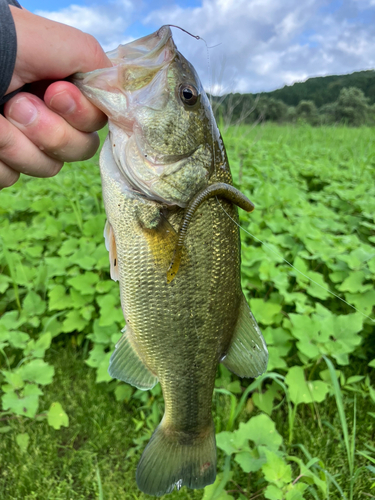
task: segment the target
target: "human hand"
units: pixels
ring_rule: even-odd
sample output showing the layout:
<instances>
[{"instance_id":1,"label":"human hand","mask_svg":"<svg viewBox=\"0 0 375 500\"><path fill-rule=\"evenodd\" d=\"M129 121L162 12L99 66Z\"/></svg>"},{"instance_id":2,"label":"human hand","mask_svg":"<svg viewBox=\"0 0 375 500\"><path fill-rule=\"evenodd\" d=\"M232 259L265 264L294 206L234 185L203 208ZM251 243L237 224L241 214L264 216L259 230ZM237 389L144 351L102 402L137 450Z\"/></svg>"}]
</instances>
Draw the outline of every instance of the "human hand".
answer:
<instances>
[{"instance_id":1,"label":"human hand","mask_svg":"<svg viewBox=\"0 0 375 500\"><path fill-rule=\"evenodd\" d=\"M29 83L31 92L19 92L4 105L4 116L0 116L0 189L14 184L22 173L39 177L49 177L58 173L65 161L76 161L90 158L99 147L99 140L95 131L103 127L106 122L106 116L89 102L73 84L60 80L78 72L85 72L104 67L110 67L111 63L96 40L91 36L71 27L35 15L23 9L11 7L17 34L17 57L12 79L7 94ZM42 101L43 90L46 86L46 80L55 81L47 87Z\"/></svg>"}]
</instances>

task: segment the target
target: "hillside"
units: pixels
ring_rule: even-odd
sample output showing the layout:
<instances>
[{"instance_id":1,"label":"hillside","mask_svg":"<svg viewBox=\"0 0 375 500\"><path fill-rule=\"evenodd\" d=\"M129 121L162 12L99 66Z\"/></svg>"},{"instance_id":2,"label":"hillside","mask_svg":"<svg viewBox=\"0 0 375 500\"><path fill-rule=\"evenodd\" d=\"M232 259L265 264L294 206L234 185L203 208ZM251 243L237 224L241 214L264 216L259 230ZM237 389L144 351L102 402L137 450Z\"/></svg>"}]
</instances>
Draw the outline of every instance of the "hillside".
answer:
<instances>
[{"instance_id":1,"label":"hillside","mask_svg":"<svg viewBox=\"0 0 375 500\"><path fill-rule=\"evenodd\" d=\"M355 87L361 89L364 93L366 97L370 98L370 104L375 103L375 70L368 70L345 75L335 75L323 77L310 78L304 82L299 82L268 93L261 94L281 100L286 104L296 106L302 100L313 100L317 107L321 107L322 105L336 101L342 88L347 87Z\"/></svg>"},{"instance_id":2,"label":"hillside","mask_svg":"<svg viewBox=\"0 0 375 500\"><path fill-rule=\"evenodd\" d=\"M284 87L271 92L262 92L259 96L277 99L282 101L289 106L297 106L301 100L312 100L318 108L326 104L336 101L342 88L347 87L355 87L362 90L366 97L370 98L370 104L375 104L375 70L367 70L345 75L335 75L320 77L310 78L304 82L293 83L293 85ZM244 97L250 97L255 98L257 94L243 94Z\"/></svg>"}]
</instances>

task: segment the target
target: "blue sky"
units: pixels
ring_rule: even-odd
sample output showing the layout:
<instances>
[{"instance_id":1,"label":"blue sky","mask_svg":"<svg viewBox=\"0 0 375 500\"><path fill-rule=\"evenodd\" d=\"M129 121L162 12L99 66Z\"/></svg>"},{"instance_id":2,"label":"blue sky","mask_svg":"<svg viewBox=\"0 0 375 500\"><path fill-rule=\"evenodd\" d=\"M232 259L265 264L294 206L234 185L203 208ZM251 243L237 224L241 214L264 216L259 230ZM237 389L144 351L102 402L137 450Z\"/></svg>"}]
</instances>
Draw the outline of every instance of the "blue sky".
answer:
<instances>
[{"instance_id":1,"label":"blue sky","mask_svg":"<svg viewBox=\"0 0 375 500\"><path fill-rule=\"evenodd\" d=\"M216 93L235 91L244 92L255 92L271 90L314 76L349 73L355 71L375 68L375 0L177 0L94 0L55 0L26 0L21 2L24 7L37 14L74 26L95 36L106 50L154 31L164 24L176 24L204 38L209 46L219 45L209 50L209 64L205 45L174 29L174 38L179 49L195 66L206 88Z\"/></svg>"}]
</instances>

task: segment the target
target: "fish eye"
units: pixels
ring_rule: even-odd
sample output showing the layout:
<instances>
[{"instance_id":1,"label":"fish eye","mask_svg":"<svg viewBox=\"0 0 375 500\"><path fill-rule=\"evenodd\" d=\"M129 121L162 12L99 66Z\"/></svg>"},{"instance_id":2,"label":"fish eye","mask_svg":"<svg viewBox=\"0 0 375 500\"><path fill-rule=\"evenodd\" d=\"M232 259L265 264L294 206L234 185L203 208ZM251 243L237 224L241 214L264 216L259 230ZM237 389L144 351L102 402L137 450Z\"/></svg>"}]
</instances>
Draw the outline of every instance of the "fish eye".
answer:
<instances>
[{"instance_id":1,"label":"fish eye","mask_svg":"<svg viewBox=\"0 0 375 500\"><path fill-rule=\"evenodd\" d=\"M181 86L180 84L179 94L182 101L184 103L190 106L194 105L197 101L199 96L198 91L193 85L187 84L182 84Z\"/></svg>"}]
</instances>

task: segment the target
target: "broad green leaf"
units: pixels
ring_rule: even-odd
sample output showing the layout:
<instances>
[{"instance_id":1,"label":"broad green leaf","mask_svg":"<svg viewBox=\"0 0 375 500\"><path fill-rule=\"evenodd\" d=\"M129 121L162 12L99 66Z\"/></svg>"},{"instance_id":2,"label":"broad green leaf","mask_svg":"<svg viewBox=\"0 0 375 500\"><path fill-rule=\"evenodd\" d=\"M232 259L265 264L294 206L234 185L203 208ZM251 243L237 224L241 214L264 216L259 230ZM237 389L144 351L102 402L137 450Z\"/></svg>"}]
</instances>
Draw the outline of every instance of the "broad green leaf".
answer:
<instances>
[{"instance_id":1,"label":"broad green leaf","mask_svg":"<svg viewBox=\"0 0 375 500\"><path fill-rule=\"evenodd\" d=\"M245 446L247 439L245 435L237 430L233 432L225 431L218 433L216 437L217 446L224 451L228 455L241 451L245 448L247 449L248 447L247 445Z\"/></svg>"},{"instance_id":2,"label":"broad green leaf","mask_svg":"<svg viewBox=\"0 0 375 500\"><path fill-rule=\"evenodd\" d=\"M38 408L39 402L39 396L43 393L36 385L32 384L27 384L19 396L13 391L10 391L2 395L2 402L3 410L10 410L17 415L21 415L33 418L35 417Z\"/></svg>"},{"instance_id":3,"label":"broad green leaf","mask_svg":"<svg viewBox=\"0 0 375 500\"><path fill-rule=\"evenodd\" d=\"M84 295L93 295L95 292L95 286L99 280L99 276L92 272L87 272L69 279L68 283Z\"/></svg>"},{"instance_id":4,"label":"broad green leaf","mask_svg":"<svg viewBox=\"0 0 375 500\"><path fill-rule=\"evenodd\" d=\"M48 211L54 208L54 202L52 198L48 197L40 197L40 198L33 201L30 206L31 210L33 210L37 212L41 212L43 213Z\"/></svg>"},{"instance_id":5,"label":"broad green leaf","mask_svg":"<svg viewBox=\"0 0 375 500\"><path fill-rule=\"evenodd\" d=\"M329 287L325 281L323 276L319 273L309 270L309 269L305 261L298 256L294 261L294 266L299 272L295 271L295 275L298 283L300 284L302 288L306 289L307 293L310 295L324 300L330 296L328 291Z\"/></svg>"},{"instance_id":6,"label":"broad green leaf","mask_svg":"<svg viewBox=\"0 0 375 500\"><path fill-rule=\"evenodd\" d=\"M265 458L259 458L259 454L258 454L257 450L253 450L249 451L245 451L237 453L234 458L237 463L241 466L242 470L246 473L255 472L261 469L266 460Z\"/></svg>"},{"instance_id":7,"label":"broad green leaf","mask_svg":"<svg viewBox=\"0 0 375 500\"><path fill-rule=\"evenodd\" d=\"M39 315L43 314L46 308L46 304L41 298L38 294L31 290L26 296L23 302L22 307L23 313L29 316Z\"/></svg>"},{"instance_id":8,"label":"broad green leaf","mask_svg":"<svg viewBox=\"0 0 375 500\"><path fill-rule=\"evenodd\" d=\"M298 482L298 483L290 485L290 488L285 497L285 500L303 500L306 498L303 496L303 492L307 489L308 485L301 482Z\"/></svg>"},{"instance_id":9,"label":"broad green leaf","mask_svg":"<svg viewBox=\"0 0 375 500\"><path fill-rule=\"evenodd\" d=\"M28 356L30 355L36 358L40 358L44 357L46 350L51 346L52 337L50 332L44 332L37 340L31 339L27 344L27 346L23 353Z\"/></svg>"},{"instance_id":10,"label":"broad green leaf","mask_svg":"<svg viewBox=\"0 0 375 500\"><path fill-rule=\"evenodd\" d=\"M51 289L48 294L49 296L49 311L58 310L66 310L72 307L72 300L70 296L66 294L66 288L62 285L58 285Z\"/></svg>"},{"instance_id":11,"label":"broad green leaf","mask_svg":"<svg viewBox=\"0 0 375 500\"><path fill-rule=\"evenodd\" d=\"M229 383L226 388L227 388L227 390L234 394L240 394L242 393L242 389L241 384L239 380L234 380L234 381Z\"/></svg>"},{"instance_id":12,"label":"broad green leaf","mask_svg":"<svg viewBox=\"0 0 375 500\"><path fill-rule=\"evenodd\" d=\"M84 236L93 237L97 241L102 242L103 236L103 230L105 223L105 214L98 214L98 215L90 217L89 221L85 221L83 232Z\"/></svg>"},{"instance_id":13,"label":"broad green leaf","mask_svg":"<svg viewBox=\"0 0 375 500\"><path fill-rule=\"evenodd\" d=\"M268 350L269 358L268 360L267 371L270 372L274 371L276 369L283 369L283 370L287 369L287 364L282 354L281 355L281 350L279 347L273 346L267 346Z\"/></svg>"},{"instance_id":14,"label":"broad green leaf","mask_svg":"<svg viewBox=\"0 0 375 500\"><path fill-rule=\"evenodd\" d=\"M9 432L12 431L12 427L10 426L0 426L0 434L4 434Z\"/></svg>"},{"instance_id":15,"label":"broad green leaf","mask_svg":"<svg viewBox=\"0 0 375 500\"><path fill-rule=\"evenodd\" d=\"M348 267L353 270L359 270L365 263L373 258L375 254L372 248L368 246L368 250L363 247L359 247L354 250L348 255L339 255L337 258L347 263Z\"/></svg>"},{"instance_id":16,"label":"broad green leaf","mask_svg":"<svg viewBox=\"0 0 375 500\"><path fill-rule=\"evenodd\" d=\"M0 318L0 324L8 330L15 330L19 328L25 320L19 317L19 314L17 310L12 310L14 311L9 311L4 313Z\"/></svg>"},{"instance_id":17,"label":"broad green leaf","mask_svg":"<svg viewBox=\"0 0 375 500\"><path fill-rule=\"evenodd\" d=\"M274 323L276 317L280 312L282 308L281 304L277 304L270 302L266 302L261 299L250 299L250 307L254 315L257 319L257 321L261 323L266 325L270 325Z\"/></svg>"},{"instance_id":18,"label":"broad green leaf","mask_svg":"<svg viewBox=\"0 0 375 500\"><path fill-rule=\"evenodd\" d=\"M81 310L86 307L86 306L92 302L92 295L84 295L80 293L80 292L73 288L71 288L70 291L70 295L72 302L72 308Z\"/></svg>"},{"instance_id":19,"label":"broad green leaf","mask_svg":"<svg viewBox=\"0 0 375 500\"><path fill-rule=\"evenodd\" d=\"M322 402L325 398L329 390L329 386L325 382L316 380L314 381L306 381L303 368L299 366L295 366L290 368L285 378L285 381L289 388L289 394L292 402L297 405L301 403Z\"/></svg>"},{"instance_id":20,"label":"broad green leaf","mask_svg":"<svg viewBox=\"0 0 375 500\"><path fill-rule=\"evenodd\" d=\"M0 294L3 294L8 288L11 282L11 278L3 274L0 274Z\"/></svg>"},{"instance_id":21,"label":"broad green leaf","mask_svg":"<svg viewBox=\"0 0 375 500\"><path fill-rule=\"evenodd\" d=\"M286 484L290 483L292 479L292 473L291 466L286 463L283 458L282 458L272 451L267 448L264 448L263 451L266 457L266 463L262 466L262 470L264 474L265 478L268 482L273 483L277 486L281 488Z\"/></svg>"},{"instance_id":22,"label":"broad green leaf","mask_svg":"<svg viewBox=\"0 0 375 500\"><path fill-rule=\"evenodd\" d=\"M288 353L292 346L292 337L285 329L281 328L274 328L268 327L263 330L263 335L266 341L267 347L268 347L269 357L267 369L268 371L272 371L276 368L286 368L287 366L284 358Z\"/></svg>"},{"instance_id":23,"label":"broad green leaf","mask_svg":"<svg viewBox=\"0 0 375 500\"><path fill-rule=\"evenodd\" d=\"M95 311L95 310L94 306L87 306L81 309L80 310L80 314L84 320L89 321L92 317Z\"/></svg>"},{"instance_id":24,"label":"broad green leaf","mask_svg":"<svg viewBox=\"0 0 375 500\"><path fill-rule=\"evenodd\" d=\"M115 390L115 394L116 400L120 402L123 401L128 402L130 399L134 391L132 387L128 384L118 384Z\"/></svg>"},{"instance_id":25,"label":"broad green leaf","mask_svg":"<svg viewBox=\"0 0 375 500\"><path fill-rule=\"evenodd\" d=\"M5 380L14 390L18 390L24 387L24 378L18 369L18 371L8 371L4 370L0 372L4 375Z\"/></svg>"},{"instance_id":26,"label":"broad green leaf","mask_svg":"<svg viewBox=\"0 0 375 500\"><path fill-rule=\"evenodd\" d=\"M9 331L9 335L8 339L11 346L15 348L23 349L26 345L27 342L29 338L28 334L24 332L15 330L10 332Z\"/></svg>"},{"instance_id":27,"label":"broad green leaf","mask_svg":"<svg viewBox=\"0 0 375 500\"><path fill-rule=\"evenodd\" d=\"M100 363L97 369L96 378L96 382L98 383L103 382L107 382L113 379L112 378L109 374L108 370L110 358L112 354L112 352L108 352L104 357Z\"/></svg>"},{"instance_id":28,"label":"broad green leaf","mask_svg":"<svg viewBox=\"0 0 375 500\"><path fill-rule=\"evenodd\" d=\"M77 251L79 244L79 240L74 238L70 238L65 240L58 251L59 256L67 256L72 254L76 251Z\"/></svg>"},{"instance_id":29,"label":"broad green leaf","mask_svg":"<svg viewBox=\"0 0 375 500\"><path fill-rule=\"evenodd\" d=\"M40 359L36 359L22 365L18 370L24 380L28 380L29 382L33 382L37 384L43 385L47 385L51 383L54 375L55 370L53 366L48 365L44 360Z\"/></svg>"},{"instance_id":30,"label":"broad green leaf","mask_svg":"<svg viewBox=\"0 0 375 500\"><path fill-rule=\"evenodd\" d=\"M363 281L365 280L366 274L364 271L355 271L350 274L338 288L338 290L343 291L347 291L353 293L365 292L365 291L374 288L370 285L363 285Z\"/></svg>"},{"instance_id":31,"label":"broad green leaf","mask_svg":"<svg viewBox=\"0 0 375 500\"><path fill-rule=\"evenodd\" d=\"M51 405L47 414L47 418L48 424L54 428L54 429L59 430L62 426L67 427L69 426L69 418L58 401L51 404Z\"/></svg>"},{"instance_id":32,"label":"broad green leaf","mask_svg":"<svg viewBox=\"0 0 375 500\"><path fill-rule=\"evenodd\" d=\"M96 263L96 259L91 256L94 249L95 249L95 245L86 244L88 245L83 245L83 247L70 256L68 258L71 263L76 264L81 268L85 270L92 270Z\"/></svg>"},{"instance_id":33,"label":"broad green leaf","mask_svg":"<svg viewBox=\"0 0 375 500\"><path fill-rule=\"evenodd\" d=\"M96 343L109 344L112 342L111 339L113 334L119 335L119 333L116 326L112 324L108 326L102 326L99 324L99 320L95 319L93 325L93 333L86 336Z\"/></svg>"},{"instance_id":34,"label":"broad green leaf","mask_svg":"<svg viewBox=\"0 0 375 500\"><path fill-rule=\"evenodd\" d=\"M98 368L106 356L105 347L105 345L99 344L94 344L93 348L89 353L89 357L86 361L87 365L94 368Z\"/></svg>"},{"instance_id":35,"label":"broad green leaf","mask_svg":"<svg viewBox=\"0 0 375 500\"><path fill-rule=\"evenodd\" d=\"M350 377L349 377L346 382L346 384L353 384L357 383L365 378L365 376L355 375Z\"/></svg>"},{"instance_id":36,"label":"broad green leaf","mask_svg":"<svg viewBox=\"0 0 375 500\"><path fill-rule=\"evenodd\" d=\"M34 246L24 248L24 252L29 256L35 258L41 258L44 250L42 246L40 245L32 245ZM43 264L41 264L40 272L41 276L45 276L45 279L40 282L43 283L47 277L48 273L48 267Z\"/></svg>"},{"instance_id":37,"label":"broad green leaf","mask_svg":"<svg viewBox=\"0 0 375 500\"><path fill-rule=\"evenodd\" d=\"M87 324L87 320L86 320L81 316L79 311L77 310L72 310L67 313L67 314L65 319L63 323L62 330L64 332L71 332L82 331L85 327Z\"/></svg>"},{"instance_id":38,"label":"broad green leaf","mask_svg":"<svg viewBox=\"0 0 375 500\"><path fill-rule=\"evenodd\" d=\"M277 383L273 383L264 393L260 392L254 392L252 399L255 406L265 413L270 416L272 412L274 406L273 402L280 388Z\"/></svg>"},{"instance_id":39,"label":"broad green leaf","mask_svg":"<svg viewBox=\"0 0 375 500\"><path fill-rule=\"evenodd\" d=\"M29 443L30 438L28 434L26 433L21 433L16 436L16 441L22 453L25 453L27 450Z\"/></svg>"},{"instance_id":40,"label":"broad green leaf","mask_svg":"<svg viewBox=\"0 0 375 500\"><path fill-rule=\"evenodd\" d=\"M375 290L368 290L367 292L355 294L347 293L346 292L345 297L346 301L353 305L361 312L367 315L371 315L371 313L375 305Z\"/></svg>"},{"instance_id":41,"label":"broad green leaf","mask_svg":"<svg viewBox=\"0 0 375 500\"><path fill-rule=\"evenodd\" d=\"M47 274L49 278L57 276L65 276L68 268L71 264L67 258L61 257L46 257L45 262L47 266Z\"/></svg>"},{"instance_id":42,"label":"broad green leaf","mask_svg":"<svg viewBox=\"0 0 375 500\"><path fill-rule=\"evenodd\" d=\"M205 487L203 496L202 500L231 500L235 497L230 496L226 491L219 491L222 489L221 487L226 485L227 481L231 480L233 473L232 471L228 471L230 472L225 474L221 473L217 474L216 479L214 483Z\"/></svg>"},{"instance_id":43,"label":"broad green leaf","mask_svg":"<svg viewBox=\"0 0 375 500\"><path fill-rule=\"evenodd\" d=\"M283 491L278 487L272 484L269 484L265 490L264 493L264 497L270 500L283 500L284 496Z\"/></svg>"},{"instance_id":44,"label":"broad green leaf","mask_svg":"<svg viewBox=\"0 0 375 500\"><path fill-rule=\"evenodd\" d=\"M100 309L100 314L99 325L104 327L105 326L109 326L115 323L120 323L120 324L124 322L122 311L119 302L119 296L109 295L103 295L95 297Z\"/></svg>"},{"instance_id":45,"label":"broad green leaf","mask_svg":"<svg viewBox=\"0 0 375 500\"><path fill-rule=\"evenodd\" d=\"M102 294L103 293L107 293L114 289L114 281L110 280L100 280L96 285L95 289L98 293Z\"/></svg>"},{"instance_id":46,"label":"broad green leaf","mask_svg":"<svg viewBox=\"0 0 375 500\"><path fill-rule=\"evenodd\" d=\"M251 418L247 423L240 423L238 431L234 431L246 439L253 441L256 446L263 445L273 450L277 450L280 446L282 442L282 437L277 431L274 423L269 416L262 414Z\"/></svg>"}]
</instances>

